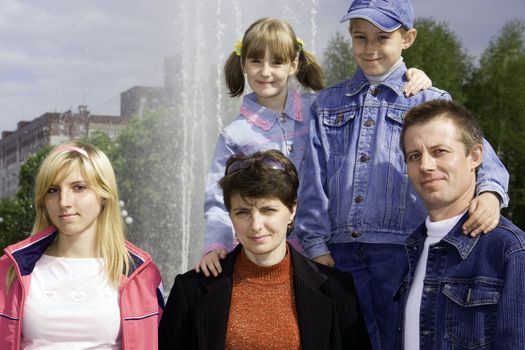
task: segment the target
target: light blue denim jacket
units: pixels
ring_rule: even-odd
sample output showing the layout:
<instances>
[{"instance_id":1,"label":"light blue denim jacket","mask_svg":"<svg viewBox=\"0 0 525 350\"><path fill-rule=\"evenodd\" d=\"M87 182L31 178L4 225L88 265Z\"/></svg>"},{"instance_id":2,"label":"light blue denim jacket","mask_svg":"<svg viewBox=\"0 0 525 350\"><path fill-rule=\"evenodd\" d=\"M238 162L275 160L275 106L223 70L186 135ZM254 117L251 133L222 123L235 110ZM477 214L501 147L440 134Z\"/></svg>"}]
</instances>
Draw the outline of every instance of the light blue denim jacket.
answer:
<instances>
[{"instance_id":1,"label":"light blue denim jacket","mask_svg":"<svg viewBox=\"0 0 525 350\"><path fill-rule=\"evenodd\" d=\"M289 88L286 104L283 113L274 112L258 104L254 92L244 96L239 115L229 125L224 128L220 134L209 169L205 193L204 208L206 222L204 236L204 254L216 248L225 248L230 251L233 244L233 234L231 221L228 213L224 205L222 191L218 185L218 181L224 176L226 161L232 154L250 154L261 150L276 149L280 151L293 161L299 173L302 171L304 152L308 142L310 107L316 95L310 93L301 94L293 88Z\"/></svg>"},{"instance_id":2,"label":"light blue denim jacket","mask_svg":"<svg viewBox=\"0 0 525 350\"><path fill-rule=\"evenodd\" d=\"M462 234L461 225L469 218L466 213L452 230L439 242L430 246L420 312L420 349L475 349L480 350L523 349L525 341L525 233L505 218L501 217L498 226L488 234L473 238ZM426 226L422 225L406 241L409 271L405 280L394 297L400 307L396 348L402 349L404 308L410 284L427 235Z\"/></svg>"},{"instance_id":3,"label":"light blue denim jacket","mask_svg":"<svg viewBox=\"0 0 525 350\"><path fill-rule=\"evenodd\" d=\"M449 93L435 88L427 89L408 99L403 94L406 68L404 63L380 86L371 85L361 70L357 70L353 78L321 91L311 108L310 144L305 154L304 172L300 182L298 211L294 231L302 244L307 256L312 258L329 253L329 244L352 242L402 244L406 238L425 218L427 214L422 202L409 182L403 155L399 145L399 139L404 116L410 108L432 99L450 99ZM484 145L485 153L482 166L479 172L476 192L493 191L498 193L505 207L508 203L507 188L509 175L489 144L485 140Z\"/></svg>"}]
</instances>

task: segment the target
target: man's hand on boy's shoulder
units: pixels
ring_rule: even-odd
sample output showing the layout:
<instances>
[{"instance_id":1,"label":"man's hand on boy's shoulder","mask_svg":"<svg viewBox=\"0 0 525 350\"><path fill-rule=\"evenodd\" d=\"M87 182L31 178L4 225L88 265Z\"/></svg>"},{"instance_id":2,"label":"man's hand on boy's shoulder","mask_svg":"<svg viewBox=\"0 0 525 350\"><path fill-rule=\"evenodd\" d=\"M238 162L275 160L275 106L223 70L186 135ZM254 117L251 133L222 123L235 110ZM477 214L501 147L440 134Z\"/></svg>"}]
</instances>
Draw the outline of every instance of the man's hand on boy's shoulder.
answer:
<instances>
[{"instance_id":1,"label":"man's hand on boy's shoulder","mask_svg":"<svg viewBox=\"0 0 525 350\"><path fill-rule=\"evenodd\" d=\"M406 97L413 96L419 92L427 89L432 87L432 83L431 79L427 76L425 72L419 69L415 68L411 68L407 70L406 75L407 82L404 89L404 93Z\"/></svg>"}]
</instances>

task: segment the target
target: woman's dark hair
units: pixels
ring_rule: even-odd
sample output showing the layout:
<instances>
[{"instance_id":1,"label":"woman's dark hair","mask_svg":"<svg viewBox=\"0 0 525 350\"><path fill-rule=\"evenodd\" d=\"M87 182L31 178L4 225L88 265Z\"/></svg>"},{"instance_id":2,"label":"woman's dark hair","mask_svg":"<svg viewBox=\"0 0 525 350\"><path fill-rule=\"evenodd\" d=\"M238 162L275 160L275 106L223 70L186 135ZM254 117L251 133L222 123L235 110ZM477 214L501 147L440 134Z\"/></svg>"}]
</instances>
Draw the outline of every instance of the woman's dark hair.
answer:
<instances>
[{"instance_id":1,"label":"woman's dark hair","mask_svg":"<svg viewBox=\"0 0 525 350\"><path fill-rule=\"evenodd\" d=\"M299 179L296 168L292 162L278 150L258 151L250 156L240 155L233 155L227 160L225 175L219 182L219 186L222 188L225 207L230 211L232 198L236 195L240 195L244 199L277 198L292 212L297 203L297 194L299 183ZM291 232L293 225L287 230Z\"/></svg>"}]
</instances>

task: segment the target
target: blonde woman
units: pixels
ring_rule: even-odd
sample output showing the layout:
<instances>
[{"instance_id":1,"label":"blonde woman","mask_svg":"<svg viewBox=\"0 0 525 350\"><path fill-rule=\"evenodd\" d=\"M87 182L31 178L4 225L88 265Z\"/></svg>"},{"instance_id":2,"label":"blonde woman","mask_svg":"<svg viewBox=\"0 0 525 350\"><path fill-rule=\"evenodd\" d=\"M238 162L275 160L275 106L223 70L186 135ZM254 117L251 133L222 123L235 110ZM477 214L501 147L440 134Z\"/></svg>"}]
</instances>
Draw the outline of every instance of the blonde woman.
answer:
<instances>
[{"instance_id":1,"label":"blonde woman","mask_svg":"<svg viewBox=\"0 0 525 350\"><path fill-rule=\"evenodd\" d=\"M125 241L116 181L112 166L105 154L95 147L85 143L70 141L57 146L44 160L36 177L35 194L36 219L31 237L6 248L5 253L0 259L0 349L157 349L157 328L163 305L161 277L159 271L148 254Z\"/></svg>"}]
</instances>

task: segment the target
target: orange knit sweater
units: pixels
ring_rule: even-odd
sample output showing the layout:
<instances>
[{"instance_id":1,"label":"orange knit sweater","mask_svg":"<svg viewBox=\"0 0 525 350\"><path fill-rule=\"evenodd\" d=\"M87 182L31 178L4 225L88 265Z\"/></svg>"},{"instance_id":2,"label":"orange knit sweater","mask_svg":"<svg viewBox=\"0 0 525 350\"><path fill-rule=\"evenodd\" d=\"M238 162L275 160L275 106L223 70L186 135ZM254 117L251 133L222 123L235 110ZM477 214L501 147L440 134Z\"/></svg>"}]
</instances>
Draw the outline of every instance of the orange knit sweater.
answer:
<instances>
[{"instance_id":1,"label":"orange knit sweater","mask_svg":"<svg viewBox=\"0 0 525 350\"><path fill-rule=\"evenodd\" d=\"M300 340L297 316L294 297L291 259L288 250L284 259L276 265L265 267L258 266L249 260L242 250L236 259L234 268L232 296L226 336L225 349L300 349Z\"/></svg>"}]
</instances>

